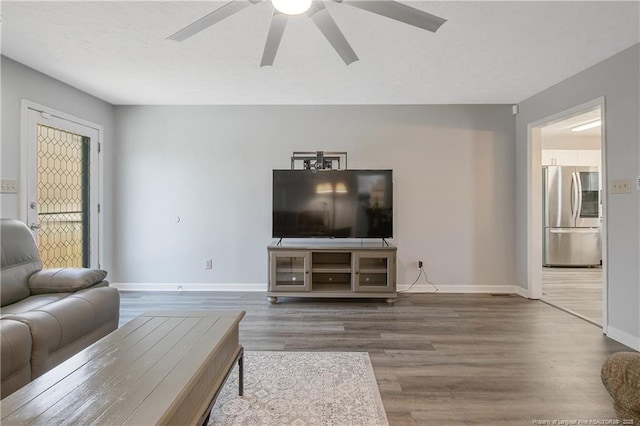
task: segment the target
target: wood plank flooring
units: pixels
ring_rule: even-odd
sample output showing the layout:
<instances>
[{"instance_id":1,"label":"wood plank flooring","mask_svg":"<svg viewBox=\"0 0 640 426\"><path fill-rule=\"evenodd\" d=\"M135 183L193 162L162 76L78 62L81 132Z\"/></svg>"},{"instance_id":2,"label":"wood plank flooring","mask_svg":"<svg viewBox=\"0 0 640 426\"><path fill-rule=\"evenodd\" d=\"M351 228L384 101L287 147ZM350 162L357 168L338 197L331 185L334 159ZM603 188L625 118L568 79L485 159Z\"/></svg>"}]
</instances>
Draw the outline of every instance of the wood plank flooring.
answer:
<instances>
[{"instance_id":1,"label":"wood plank flooring","mask_svg":"<svg viewBox=\"0 0 640 426\"><path fill-rule=\"evenodd\" d=\"M542 274L542 300L581 317L598 325L602 326L602 268L550 268L544 267Z\"/></svg>"},{"instance_id":2,"label":"wood plank flooring","mask_svg":"<svg viewBox=\"0 0 640 426\"><path fill-rule=\"evenodd\" d=\"M283 299L273 306L267 302L266 293L246 292L173 292L169 293L121 292L121 324L149 309L242 309L248 313L240 325L240 340L246 350L327 351L367 351L370 355L386 412L391 425L447 425L468 424L491 425L531 425L535 420L614 419L612 401L600 381L600 367L608 354L629 349L603 335L598 327L544 303L515 296L494 296L482 294L422 294L402 295L393 307L376 300Z\"/></svg>"}]
</instances>

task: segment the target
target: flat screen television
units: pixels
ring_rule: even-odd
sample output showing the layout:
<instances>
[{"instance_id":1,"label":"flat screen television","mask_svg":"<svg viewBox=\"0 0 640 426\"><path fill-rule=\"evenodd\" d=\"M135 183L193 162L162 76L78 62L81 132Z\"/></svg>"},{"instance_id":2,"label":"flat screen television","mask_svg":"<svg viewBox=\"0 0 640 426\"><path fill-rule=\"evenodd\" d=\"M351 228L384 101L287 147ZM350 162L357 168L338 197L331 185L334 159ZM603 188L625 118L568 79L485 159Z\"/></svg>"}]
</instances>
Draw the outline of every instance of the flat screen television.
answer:
<instances>
[{"instance_id":1,"label":"flat screen television","mask_svg":"<svg viewBox=\"0 0 640 426\"><path fill-rule=\"evenodd\" d=\"M393 238L393 189L392 170L273 170L273 209L272 238L310 238L317 237L340 238Z\"/></svg>"}]
</instances>

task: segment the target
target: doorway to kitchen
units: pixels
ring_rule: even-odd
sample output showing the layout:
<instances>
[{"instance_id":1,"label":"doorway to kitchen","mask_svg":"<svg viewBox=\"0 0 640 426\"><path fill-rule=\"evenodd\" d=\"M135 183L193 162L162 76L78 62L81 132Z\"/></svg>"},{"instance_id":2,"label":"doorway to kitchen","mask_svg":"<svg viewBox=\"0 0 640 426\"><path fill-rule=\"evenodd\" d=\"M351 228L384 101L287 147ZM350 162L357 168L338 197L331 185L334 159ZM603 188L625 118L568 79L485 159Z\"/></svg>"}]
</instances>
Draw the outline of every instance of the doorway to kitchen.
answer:
<instances>
[{"instance_id":1,"label":"doorway to kitchen","mask_svg":"<svg viewBox=\"0 0 640 426\"><path fill-rule=\"evenodd\" d=\"M600 231L602 222L601 183L602 158L601 149L601 110L598 106L589 110L546 125L541 128L541 160L542 166L543 249L542 300L572 313L602 327L602 256Z\"/></svg>"},{"instance_id":2,"label":"doorway to kitchen","mask_svg":"<svg viewBox=\"0 0 640 426\"><path fill-rule=\"evenodd\" d=\"M529 258L530 295L601 327L606 331L607 315L606 268L606 198L602 190L606 176L605 170L604 99L599 99L529 125L530 143L530 210L529 233L533 251Z\"/></svg>"}]
</instances>

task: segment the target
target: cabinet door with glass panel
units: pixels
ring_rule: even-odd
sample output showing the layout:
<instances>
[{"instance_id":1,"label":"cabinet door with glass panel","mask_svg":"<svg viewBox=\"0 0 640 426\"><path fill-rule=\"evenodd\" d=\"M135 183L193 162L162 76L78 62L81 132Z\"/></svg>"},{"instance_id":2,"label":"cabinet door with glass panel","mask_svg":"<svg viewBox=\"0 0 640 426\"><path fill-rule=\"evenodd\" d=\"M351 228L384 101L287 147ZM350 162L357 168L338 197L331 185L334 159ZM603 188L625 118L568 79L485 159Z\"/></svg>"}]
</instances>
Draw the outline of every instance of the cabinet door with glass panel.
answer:
<instances>
[{"instance_id":1,"label":"cabinet door with glass panel","mask_svg":"<svg viewBox=\"0 0 640 426\"><path fill-rule=\"evenodd\" d=\"M310 253L302 251L272 251L270 254L270 291L299 291L304 292L310 290L309 268L310 262Z\"/></svg>"},{"instance_id":2,"label":"cabinet door with glass panel","mask_svg":"<svg viewBox=\"0 0 640 426\"><path fill-rule=\"evenodd\" d=\"M353 257L354 266L353 283L353 287L354 291L367 292L395 292L395 264L393 252L377 251L369 251L354 252Z\"/></svg>"}]
</instances>

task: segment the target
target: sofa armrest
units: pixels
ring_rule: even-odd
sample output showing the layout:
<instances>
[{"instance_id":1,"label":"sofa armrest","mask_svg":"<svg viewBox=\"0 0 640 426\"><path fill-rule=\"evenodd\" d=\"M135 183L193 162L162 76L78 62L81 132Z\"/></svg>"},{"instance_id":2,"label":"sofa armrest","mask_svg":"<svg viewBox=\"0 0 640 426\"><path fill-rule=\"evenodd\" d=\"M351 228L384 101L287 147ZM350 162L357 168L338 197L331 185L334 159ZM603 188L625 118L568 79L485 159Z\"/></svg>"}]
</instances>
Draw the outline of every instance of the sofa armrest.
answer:
<instances>
[{"instance_id":1,"label":"sofa armrest","mask_svg":"<svg viewBox=\"0 0 640 426\"><path fill-rule=\"evenodd\" d=\"M96 285L103 282L107 274L104 270L89 268L56 268L54 269L44 269L31 275L28 285L32 295L48 293L67 292L73 292Z\"/></svg>"},{"instance_id":2,"label":"sofa armrest","mask_svg":"<svg viewBox=\"0 0 640 426\"><path fill-rule=\"evenodd\" d=\"M0 320L0 330L1 376L0 397L4 398L16 390L28 383L31 379L31 366L30 362L32 349L32 340L29 327L18 320L5 319Z\"/></svg>"}]
</instances>

